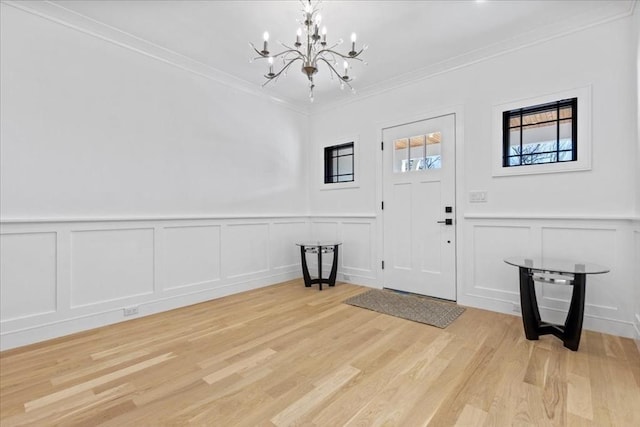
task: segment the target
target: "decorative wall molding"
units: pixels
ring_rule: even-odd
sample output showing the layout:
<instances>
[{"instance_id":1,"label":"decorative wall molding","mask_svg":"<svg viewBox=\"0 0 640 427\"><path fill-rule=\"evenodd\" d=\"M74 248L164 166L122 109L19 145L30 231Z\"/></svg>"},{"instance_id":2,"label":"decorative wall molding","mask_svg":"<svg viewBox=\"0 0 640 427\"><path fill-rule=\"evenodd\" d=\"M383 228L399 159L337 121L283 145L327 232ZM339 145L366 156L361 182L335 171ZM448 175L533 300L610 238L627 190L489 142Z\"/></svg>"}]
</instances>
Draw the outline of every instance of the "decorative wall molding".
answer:
<instances>
[{"instance_id":1,"label":"decorative wall molding","mask_svg":"<svg viewBox=\"0 0 640 427\"><path fill-rule=\"evenodd\" d=\"M157 220L145 219L96 221L5 222L0 232L2 272L2 318L0 322L0 346L3 350L216 298L301 277L299 254L294 242L310 238L310 219L305 216L286 215L199 219L190 218ZM138 315L124 317L124 308L137 307Z\"/></svg>"},{"instance_id":2,"label":"decorative wall molding","mask_svg":"<svg viewBox=\"0 0 640 427\"><path fill-rule=\"evenodd\" d=\"M18 321L50 314L56 312L58 308L57 294L59 269L56 262L59 257L58 248L59 240L56 231L32 231L30 232L16 232L4 233L0 235L0 281L2 285L0 289L0 322L9 321Z\"/></svg>"},{"instance_id":3,"label":"decorative wall molding","mask_svg":"<svg viewBox=\"0 0 640 427\"><path fill-rule=\"evenodd\" d=\"M174 221L197 220L212 220L216 221L221 220L254 220L311 217L310 215L290 214L265 214L257 215L253 214L213 215L186 215L164 216L123 216L101 217L43 217L21 218L17 217L13 218L9 217L0 218L0 224L17 224L48 223L72 223L113 222L129 222L152 221Z\"/></svg>"},{"instance_id":4,"label":"decorative wall molding","mask_svg":"<svg viewBox=\"0 0 640 427\"><path fill-rule=\"evenodd\" d=\"M71 272L69 285L71 309L104 304L153 294L155 278L154 269L154 249L155 231L153 227L140 227L138 228L93 229L77 229L71 231L69 266Z\"/></svg>"},{"instance_id":5,"label":"decorative wall molding","mask_svg":"<svg viewBox=\"0 0 640 427\"><path fill-rule=\"evenodd\" d=\"M374 213L364 213L360 214L317 214L309 215L310 220L311 219L352 219L377 219L377 215Z\"/></svg>"},{"instance_id":6,"label":"decorative wall molding","mask_svg":"<svg viewBox=\"0 0 640 427\"><path fill-rule=\"evenodd\" d=\"M587 215L579 214L575 215L565 214L533 214L511 213L464 213L464 219L473 220L551 220L585 221L640 221L640 217L632 215Z\"/></svg>"},{"instance_id":7,"label":"decorative wall molding","mask_svg":"<svg viewBox=\"0 0 640 427\"><path fill-rule=\"evenodd\" d=\"M417 70L401 74L389 80L358 89L358 98L344 98L314 106L311 110L311 115L331 110L388 92L392 91L457 70L472 66L479 63L556 39L594 27L631 16L633 14L635 2L632 2L628 9L623 9L612 15L603 14L599 9L590 13L576 14L571 21L562 26L552 23L545 27L532 31L527 32L495 44L466 53Z\"/></svg>"},{"instance_id":8,"label":"decorative wall molding","mask_svg":"<svg viewBox=\"0 0 640 427\"><path fill-rule=\"evenodd\" d=\"M519 311L519 282L517 269L504 263L503 259L510 256L546 256L584 259L606 265L612 269L608 274L588 276L584 328L629 337L636 336L634 297L634 253L629 218L606 218L606 223L601 217L572 219L553 215L532 217L527 215L505 216L493 215L465 215L464 230L465 264L472 266L459 274L462 279L458 284L458 302L462 304L512 314ZM543 319L556 323L563 323L568 309L571 292L570 287L555 285L537 284L538 302Z\"/></svg>"},{"instance_id":9,"label":"decorative wall molding","mask_svg":"<svg viewBox=\"0 0 640 427\"><path fill-rule=\"evenodd\" d=\"M164 281L161 288L168 290L212 284L221 280L221 255L222 247L221 232L222 225L171 225L162 228L163 249L163 258L164 270L162 274ZM189 251L194 246L199 248L195 251Z\"/></svg>"},{"instance_id":10,"label":"decorative wall molding","mask_svg":"<svg viewBox=\"0 0 640 427\"><path fill-rule=\"evenodd\" d=\"M123 307L138 306L140 315L146 315L300 277L299 251L295 244L297 240L335 238L343 242L340 252L338 280L380 288L378 219L373 214L331 215L236 216L201 219L190 218L157 220L136 218L98 221L7 222L3 224L0 239L3 243L2 262L23 258L15 271L3 269L3 290L25 270L26 253L11 253L7 238L35 235L56 236L55 253L44 251L43 260L54 257L54 268L46 269L45 289L55 289L55 309L2 319L0 337L3 350L14 347L133 318L123 316ZM640 229L630 226L627 219L608 220L579 218L573 221L549 216L533 220L528 216L506 219L493 216L464 220L459 223L463 261L459 263L458 282L458 303L465 305L512 314L519 305L517 271L501 261L519 248L538 254L542 249L546 237L548 245L564 241L567 232L580 239L596 238L591 249L604 256L632 256L634 240L640 241ZM122 298L103 299L88 305L72 305L72 242L74 233L99 232L99 240L113 233L126 241L121 244L132 244L124 230L145 230L153 234L153 291L143 295L122 294ZM633 308L632 260L620 259L610 274L597 279L589 277L584 328L627 336L639 337L640 316ZM567 308L567 296L555 290L540 292L541 312L550 319L563 319ZM242 247L253 238L258 242L256 254L244 252ZM100 250L93 248L92 263L100 259ZM197 254L186 253L182 259L174 254L188 251L191 245ZM201 256L207 249L214 253L211 258ZM225 271L224 258L233 268ZM15 304L11 297L2 304ZM310 257L310 269L317 268ZM327 272L331 260L323 267Z\"/></svg>"},{"instance_id":11,"label":"decorative wall molding","mask_svg":"<svg viewBox=\"0 0 640 427\"><path fill-rule=\"evenodd\" d=\"M330 240L335 239L343 243L340 247L339 252L338 279L346 282L375 287L380 287L378 281L377 254L376 217L371 215L361 216L315 215L310 218L311 240ZM317 262L309 257L308 262L312 276L317 266ZM331 259L323 260L323 271L329 271Z\"/></svg>"}]
</instances>

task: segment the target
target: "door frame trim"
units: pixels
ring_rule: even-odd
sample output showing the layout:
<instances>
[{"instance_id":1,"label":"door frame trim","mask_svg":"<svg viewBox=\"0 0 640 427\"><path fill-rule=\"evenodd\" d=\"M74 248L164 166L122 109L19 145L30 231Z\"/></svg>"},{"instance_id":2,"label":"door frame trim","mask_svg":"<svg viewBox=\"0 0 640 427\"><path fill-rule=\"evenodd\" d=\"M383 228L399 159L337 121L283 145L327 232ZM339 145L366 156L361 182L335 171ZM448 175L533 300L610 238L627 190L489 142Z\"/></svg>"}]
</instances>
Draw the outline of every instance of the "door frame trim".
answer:
<instances>
[{"instance_id":1,"label":"door frame trim","mask_svg":"<svg viewBox=\"0 0 640 427\"><path fill-rule=\"evenodd\" d=\"M383 133L384 129L390 128L432 118L454 114L455 142L455 160L454 191L455 209L454 213L456 246L454 263L455 301L459 298L460 280L462 274L463 256L464 252L462 246L464 231L464 177L465 168L464 157L464 104L427 110L417 114L407 115L399 115L395 119L377 123L375 127L379 138L379 142L383 141ZM379 256L376 267L378 288L382 288L384 284L384 275L381 264L384 254L384 226L383 217L384 213L380 207L383 200L383 176L382 172L383 156L383 151L377 148L375 173L376 185L376 220L377 238L376 246Z\"/></svg>"}]
</instances>

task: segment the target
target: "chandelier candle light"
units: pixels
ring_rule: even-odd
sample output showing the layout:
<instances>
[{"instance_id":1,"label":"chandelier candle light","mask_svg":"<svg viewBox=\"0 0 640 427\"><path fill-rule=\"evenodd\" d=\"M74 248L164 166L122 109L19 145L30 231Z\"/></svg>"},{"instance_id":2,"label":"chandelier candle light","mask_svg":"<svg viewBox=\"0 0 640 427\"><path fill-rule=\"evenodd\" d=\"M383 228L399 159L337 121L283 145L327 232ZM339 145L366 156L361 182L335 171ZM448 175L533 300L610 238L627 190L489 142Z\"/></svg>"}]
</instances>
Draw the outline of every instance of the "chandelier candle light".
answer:
<instances>
[{"instance_id":1,"label":"chandelier candle light","mask_svg":"<svg viewBox=\"0 0 640 427\"><path fill-rule=\"evenodd\" d=\"M320 2L313 6L310 0L300 0L304 7L303 12L303 20L299 21L303 28L297 28L294 46L289 46L284 43L278 43L284 47L283 51L273 54L269 51L269 34L266 30L263 35L263 50L258 50L253 43L249 44L259 56L252 59L267 59L269 66L268 71L264 76L267 80L262 86L266 85L270 82L278 79L282 74L286 75L288 68L297 61L301 61L301 70L307 77L309 81L309 98L313 103L314 76L318 71L318 63L323 62L329 67L331 77L337 76L342 90L346 84L354 94L356 92L350 83L353 79L349 74L350 63L346 60L356 60L367 64L358 56L368 48L365 44L358 52L356 48L356 33L351 34L351 50L347 53L340 53L334 49L343 43L342 38L331 46L327 46L327 27L320 29L321 17L318 6ZM281 68L274 73L274 63L276 59L282 62ZM343 60L343 74L337 70L339 59ZM307 41L303 43L305 37Z\"/></svg>"}]
</instances>

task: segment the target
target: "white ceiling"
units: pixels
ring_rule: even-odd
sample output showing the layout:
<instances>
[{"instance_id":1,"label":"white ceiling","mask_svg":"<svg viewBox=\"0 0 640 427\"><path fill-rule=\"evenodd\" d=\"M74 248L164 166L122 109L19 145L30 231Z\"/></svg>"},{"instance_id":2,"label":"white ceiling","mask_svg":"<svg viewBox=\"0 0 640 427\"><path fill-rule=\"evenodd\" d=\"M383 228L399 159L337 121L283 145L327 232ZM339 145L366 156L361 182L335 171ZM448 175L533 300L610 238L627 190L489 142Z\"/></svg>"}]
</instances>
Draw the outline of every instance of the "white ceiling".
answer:
<instances>
[{"instance_id":1,"label":"white ceiling","mask_svg":"<svg viewBox=\"0 0 640 427\"><path fill-rule=\"evenodd\" d=\"M357 93L364 93L541 40L631 13L635 0L579 1L415 1L338 1L326 0L321 5L323 24L327 26L329 41L344 38L346 49L351 32L358 33L358 44L367 43L370 49L362 55L369 65L354 63L352 72ZM252 55L249 40L260 46L264 30L270 31L272 42L278 40L290 42L294 39L301 8L299 1L171 1L136 0L94 1L58 0L54 4L193 60L259 88L264 81L266 66L262 61L248 62ZM270 84L264 90L272 96L308 106L306 77L300 72L293 70L274 85ZM328 80L329 71L321 67L316 79L316 104L351 96L347 91L341 92L337 81Z\"/></svg>"}]
</instances>

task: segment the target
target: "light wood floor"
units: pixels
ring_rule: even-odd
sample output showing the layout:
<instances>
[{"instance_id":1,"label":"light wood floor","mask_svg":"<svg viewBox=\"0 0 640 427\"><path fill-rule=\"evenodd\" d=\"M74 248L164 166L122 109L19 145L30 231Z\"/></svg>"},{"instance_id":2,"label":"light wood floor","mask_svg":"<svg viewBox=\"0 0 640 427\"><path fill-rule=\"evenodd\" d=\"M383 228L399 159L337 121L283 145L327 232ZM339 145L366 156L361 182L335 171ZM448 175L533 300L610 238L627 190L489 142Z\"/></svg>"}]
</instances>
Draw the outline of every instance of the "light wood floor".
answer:
<instances>
[{"instance_id":1,"label":"light wood floor","mask_svg":"<svg viewBox=\"0 0 640 427\"><path fill-rule=\"evenodd\" d=\"M343 300L366 289L345 283L319 292L297 280L6 352L0 354L0 425L139 426L176 425L247 426L296 425L339 426L345 425L432 426L588 425L640 426L640 355L634 341L584 330L578 353L563 348L560 341L548 335L535 342L524 340L521 318L469 308L445 330L342 304Z\"/></svg>"}]
</instances>

